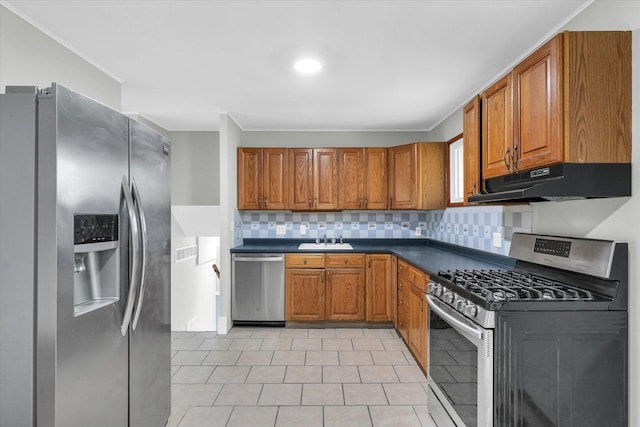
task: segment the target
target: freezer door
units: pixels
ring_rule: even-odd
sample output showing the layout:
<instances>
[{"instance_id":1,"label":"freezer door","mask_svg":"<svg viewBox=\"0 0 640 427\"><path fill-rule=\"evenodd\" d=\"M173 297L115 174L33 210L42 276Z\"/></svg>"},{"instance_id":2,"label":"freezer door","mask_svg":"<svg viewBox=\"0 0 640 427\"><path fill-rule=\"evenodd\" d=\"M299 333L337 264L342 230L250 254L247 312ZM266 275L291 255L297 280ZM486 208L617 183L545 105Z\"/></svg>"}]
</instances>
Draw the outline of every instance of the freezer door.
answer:
<instances>
[{"instance_id":1,"label":"freezer door","mask_svg":"<svg viewBox=\"0 0 640 427\"><path fill-rule=\"evenodd\" d=\"M151 427L164 426L170 413L170 185L170 144L168 140L140 123L130 120L131 154L131 174L134 199L139 212L141 233L144 237L142 248L142 281L131 324L130 339L130 426L141 427Z\"/></svg>"},{"instance_id":2,"label":"freezer door","mask_svg":"<svg viewBox=\"0 0 640 427\"><path fill-rule=\"evenodd\" d=\"M126 215L121 198L121 179L128 177L128 119L110 108L58 85L53 85L50 95L39 96L38 157L38 266L37 277L38 309L37 376L38 426L94 426L127 427L128 385L128 337L123 337L120 331L128 274L128 231ZM108 242L90 242L92 236L98 236L106 223L95 224L97 217L116 225L118 233ZM78 215L89 222L79 227ZM88 239L84 244L74 244L80 237Z\"/></svg>"}]
</instances>

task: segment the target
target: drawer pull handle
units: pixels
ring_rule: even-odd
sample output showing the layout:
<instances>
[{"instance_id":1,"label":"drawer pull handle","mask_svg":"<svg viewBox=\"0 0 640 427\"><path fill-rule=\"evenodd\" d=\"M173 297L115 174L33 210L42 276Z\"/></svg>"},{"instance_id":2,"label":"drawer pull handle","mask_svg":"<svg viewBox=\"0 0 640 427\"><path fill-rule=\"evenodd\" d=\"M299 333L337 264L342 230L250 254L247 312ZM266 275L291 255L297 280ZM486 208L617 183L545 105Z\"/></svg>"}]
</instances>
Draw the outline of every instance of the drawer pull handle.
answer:
<instances>
[{"instance_id":1,"label":"drawer pull handle","mask_svg":"<svg viewBox=\"0 0 640 427\"><path fill-rule=\"evenodd\" d=\"M307 260L305 258L303 261L304 266L305 265L307 264Z\"/></svg>"}]
</instances>

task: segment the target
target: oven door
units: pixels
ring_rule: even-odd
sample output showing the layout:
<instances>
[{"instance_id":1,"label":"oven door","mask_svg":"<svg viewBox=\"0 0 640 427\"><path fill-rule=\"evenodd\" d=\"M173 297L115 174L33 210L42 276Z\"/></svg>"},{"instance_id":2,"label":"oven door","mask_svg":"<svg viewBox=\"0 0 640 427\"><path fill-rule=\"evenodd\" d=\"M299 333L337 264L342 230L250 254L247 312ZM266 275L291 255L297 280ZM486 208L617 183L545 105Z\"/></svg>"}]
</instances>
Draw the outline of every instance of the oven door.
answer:
<instances>
[{"instance_id":1,"label":"oven door","mask_svg":"<svg viewBox=\"0 0 640 427\"><path fill-rule=\"evenodd\" d=\"M427 295L429 310L428 376L429 394L428 404L430 413L439 427L484 427L493 425L493 330L483 328L435 297Z\"/></svg>"}]
</instances>

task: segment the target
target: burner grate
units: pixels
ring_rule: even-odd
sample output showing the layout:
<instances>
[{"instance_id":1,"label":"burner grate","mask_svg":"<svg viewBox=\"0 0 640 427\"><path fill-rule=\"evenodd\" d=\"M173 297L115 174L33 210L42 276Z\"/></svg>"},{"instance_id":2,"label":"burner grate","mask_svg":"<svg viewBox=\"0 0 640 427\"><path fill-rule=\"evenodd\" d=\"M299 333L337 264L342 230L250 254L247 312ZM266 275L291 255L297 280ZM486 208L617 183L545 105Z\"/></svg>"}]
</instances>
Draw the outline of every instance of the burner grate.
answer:
<instances>
[{"instance_id":1,"label":"burner grate","mask_svg":"<svg viewBox=\"0 0 640 427\"><path fill-rule=\"evenodd\" d=\"M515 301L590 301L594 300L592 293L566 283L554 281L544 277L511 271L493 270L475 270L469 271L457 270L438 273L440 276L480 297L488 302Z\"/></svg>"}]
</instances>

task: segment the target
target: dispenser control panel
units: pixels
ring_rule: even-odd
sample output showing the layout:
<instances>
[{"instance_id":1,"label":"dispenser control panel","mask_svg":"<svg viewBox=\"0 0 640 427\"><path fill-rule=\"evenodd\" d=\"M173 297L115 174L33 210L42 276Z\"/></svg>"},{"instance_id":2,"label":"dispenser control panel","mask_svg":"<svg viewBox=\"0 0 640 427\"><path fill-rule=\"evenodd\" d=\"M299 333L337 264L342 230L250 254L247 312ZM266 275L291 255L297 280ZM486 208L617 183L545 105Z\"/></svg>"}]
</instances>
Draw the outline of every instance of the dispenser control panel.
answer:
<instances>
[{"instance_id":1,"label":"dispenser control panel","mask_svg":"<svg viewBox=\"0 0 640 427\"><path fill-rule=\"evenodd\" d=\"M118 215L92 214L74 214L74 244L97 243L101 242L118 241Z\"/></svg>"}]
</instances>

